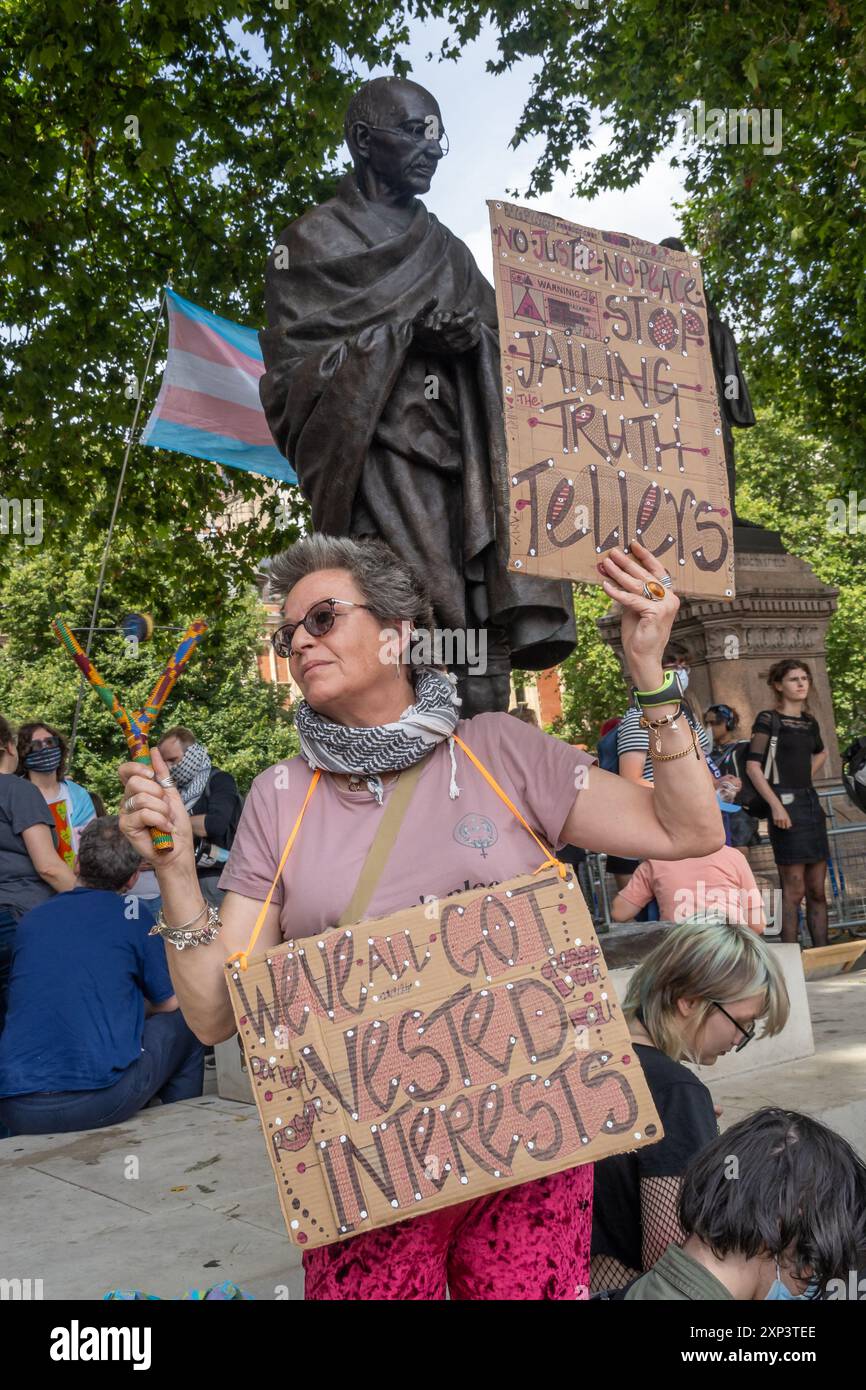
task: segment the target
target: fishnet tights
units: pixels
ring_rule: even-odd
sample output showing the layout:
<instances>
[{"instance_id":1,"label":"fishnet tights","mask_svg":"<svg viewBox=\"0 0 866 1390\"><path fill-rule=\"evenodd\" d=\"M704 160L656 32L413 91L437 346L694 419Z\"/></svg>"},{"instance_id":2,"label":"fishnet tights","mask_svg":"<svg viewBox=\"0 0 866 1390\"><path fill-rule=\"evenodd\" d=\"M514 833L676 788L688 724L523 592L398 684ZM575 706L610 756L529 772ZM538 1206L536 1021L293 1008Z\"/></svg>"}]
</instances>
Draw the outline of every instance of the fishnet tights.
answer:
<instances>
[{"instance_id":1,"label":"fishnet tights","mask_svg":"<svg viewBox=\"0 0 866 1390\"><path fill-rule=\"evenodd\" d=\"M685 1235L679 1222L678 1207L682 1179L676 1176L640 1178L642 1241L642 1260L644 1272L652 1267L671 1243L682 1245Z\"/></svg>"},{"instance_id":2,"label":"fishnet tights","mask_svg":"<svg viewBox=\"0 0 866 1390\"><path fill-rule=\"evenodd\" d=\"M641 1178L640 1187L642 1242L642 1270L631 1269L615 1257L604 1255L593 1256L591 1264L591 1293L622 1288L633 1279L652 1267L671 1243L682 1244L684 1233L679 1223L678 1208L681 1178L675 1176Z\"/></svg>"},{"instance_id":3,"label":"fishnet tights","mask_svg":"<svg viewBox=\"0 0 866 1390\"><path fill-rule=\"evenodd\" d=\"M590 1293L595 1293L622 1288L642 1272L631 1269L616 1258L608 1256L597 1255L592 1257L590 1271Z\"/></svg>"}]
</instances>

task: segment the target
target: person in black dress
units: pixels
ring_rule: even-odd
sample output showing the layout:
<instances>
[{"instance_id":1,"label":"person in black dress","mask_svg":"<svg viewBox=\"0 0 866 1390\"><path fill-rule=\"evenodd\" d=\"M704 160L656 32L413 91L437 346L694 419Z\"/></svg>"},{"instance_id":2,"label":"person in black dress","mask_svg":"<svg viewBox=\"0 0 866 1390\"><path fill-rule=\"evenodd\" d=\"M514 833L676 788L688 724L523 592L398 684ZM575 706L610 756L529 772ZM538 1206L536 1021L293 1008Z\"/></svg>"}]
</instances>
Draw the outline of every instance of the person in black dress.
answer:
<instances>
[{"instance_id":1,"label":"person in black dress","mask_svg":"<svg viewBox=\"0 0 866 1390\"><path fill-rule=\"evenodd\" d=\"M790 658L775 664L770 671L767 682L776 699L775 710L761 710L754 721L747 763L749 777L770 808L769 834L780 877L783 900L782 942L797 943L799 907L805 894L807 925L814 947L827 945L827 908L825 884L829 848L825 814L812 781L827 759L817 720L808 712L807 703L812 681L809 669L804 663ZM774 728L779 734L774 758L767 759Z\"/></svg>"},{"instance_id":2,"label":"person in black dress","mask_svg":"<svg viewBox=\"0 0 866 1390\"><path fill-rule=\"evenodd\" d=\"M662 1140L635 1151L606 1158L595 1163L591 1269L591 1292L620 1288L651 1268L672 1243L681 1244L684 1235L677 1216L682 1176L693 1157L718 1136L716 1113L708 1087L681 1059L709 1066L731 1049L741 1050L755 1035L757 1020L765 1020L761 1036L772 1036L782 1030L789 1015L789 996L771 949L749 928L733 924L692 920L667 933L632 974L622 1008L634 1049L664 1131Z\"/></svg>"}]
</instances>

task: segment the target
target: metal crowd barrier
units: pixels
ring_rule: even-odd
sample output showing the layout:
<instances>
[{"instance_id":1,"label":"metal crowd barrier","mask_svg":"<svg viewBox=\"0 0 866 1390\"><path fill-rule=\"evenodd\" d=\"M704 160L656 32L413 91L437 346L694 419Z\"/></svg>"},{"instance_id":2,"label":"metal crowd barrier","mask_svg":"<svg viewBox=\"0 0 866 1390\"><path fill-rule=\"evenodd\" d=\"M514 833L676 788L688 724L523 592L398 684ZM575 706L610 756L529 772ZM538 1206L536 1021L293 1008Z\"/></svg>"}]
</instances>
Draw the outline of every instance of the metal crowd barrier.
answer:
<instances>
[{"instance_id":1,"label":"metal crowd barrier","mask_svg":"<svg viewBox=\"0 0 866 1390\"><path fill-rule=\"evenodd\" d=\"M866 937L866 822L848 798L843 785L819 788L819 796L828 817L827 827L830 850L827 879L829 929L848 932L852 937ZM603 934L611 929L610 907L617 890L614 878L607 871L607 855L603 853L588 853L585 861L579 866L578 877L596 929ZM780 930L780 881L765 826L761 823L762 844L749 847L748 857L759 887L767 890L764 899L769 936ZM811 944L804 934L804 944Z\"/></svg>"}]
</instances>

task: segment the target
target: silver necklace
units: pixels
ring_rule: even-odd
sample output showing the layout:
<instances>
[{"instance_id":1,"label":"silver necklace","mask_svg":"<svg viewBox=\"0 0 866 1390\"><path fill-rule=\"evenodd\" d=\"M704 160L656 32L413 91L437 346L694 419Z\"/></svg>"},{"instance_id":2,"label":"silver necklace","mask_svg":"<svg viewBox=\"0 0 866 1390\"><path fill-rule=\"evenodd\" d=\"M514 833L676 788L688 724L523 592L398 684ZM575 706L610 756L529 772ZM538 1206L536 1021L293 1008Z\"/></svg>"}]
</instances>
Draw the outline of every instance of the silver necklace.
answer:
<instances>
[{"instance_id":1,"label":"silver necklace","mask_svg":"<svg viewBox=\"0 0 866 1390\"><path fill-rule=\"evenodd\" d=\"M349 791L356 792L362 790L366 784L366 779L363 775L349 774L347 785ZM383 782L383 787L394 785L399 778L400 774L399 772L387 783Z\"/></svg>"}]
</instances>

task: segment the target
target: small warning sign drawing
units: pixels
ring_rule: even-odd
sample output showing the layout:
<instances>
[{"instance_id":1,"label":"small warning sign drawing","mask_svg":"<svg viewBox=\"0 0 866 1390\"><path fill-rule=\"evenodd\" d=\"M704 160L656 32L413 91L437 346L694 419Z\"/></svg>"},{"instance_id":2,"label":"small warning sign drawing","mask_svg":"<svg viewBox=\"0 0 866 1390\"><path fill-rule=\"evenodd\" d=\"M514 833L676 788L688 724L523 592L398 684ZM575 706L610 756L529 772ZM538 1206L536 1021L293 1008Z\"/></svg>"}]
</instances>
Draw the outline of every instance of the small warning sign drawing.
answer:
<instances>
[{"instance_id":1,"label":"small warning sign drawing","mask_svg":"<svg viewBox=\"0 0 866 1390\"><path fill-rule=\"evenodd\" d=\"M515 305L514 316L518 318L522 317L541 323L545 323L544 312L543 295L541 291L522 287L512 284L512 295Z\"/></svg>"}]
</instances>

